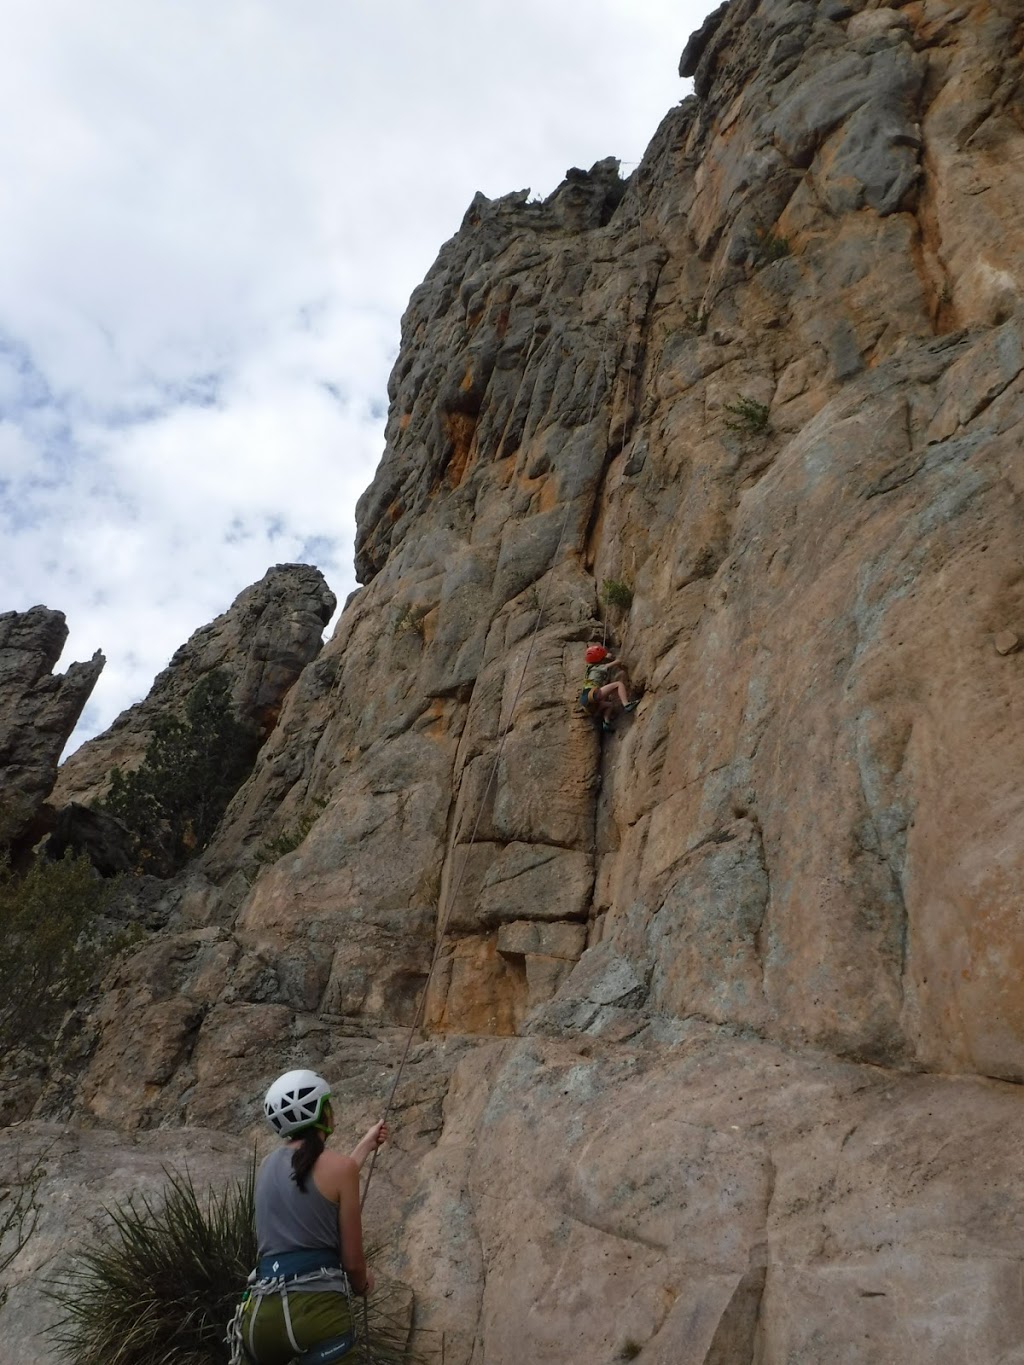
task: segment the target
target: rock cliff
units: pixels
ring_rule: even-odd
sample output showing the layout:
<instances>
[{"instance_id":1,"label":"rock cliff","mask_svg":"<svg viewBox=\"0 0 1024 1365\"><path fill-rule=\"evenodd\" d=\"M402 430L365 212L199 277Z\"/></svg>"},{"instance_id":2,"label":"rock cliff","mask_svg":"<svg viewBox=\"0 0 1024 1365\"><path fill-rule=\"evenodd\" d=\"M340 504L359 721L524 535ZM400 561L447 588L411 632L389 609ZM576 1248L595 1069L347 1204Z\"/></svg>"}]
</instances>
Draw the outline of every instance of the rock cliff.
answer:
<instances>
[{"instance_id":1,"label":"rock cliff","mask_svg":"<svg viewBox=\"0 0 1024 1365\"><path fill-rule=\"evenodd\" d=\"M611 161L573 172L548 200L476 198L406 311L380 471L359 505L357 592L324 651L304 668L210 849L170 890L171 926L114 966L71 1081L41 1099L36 1116L127 1130L182 1127L182 1161L201 1128L237 1133L240 1159L267 1081L300 1058L333 1077L353 1131L384 1102L442 930L424 1023L396 1096L396 1142L370 1190L370 1216L387 1235L386 1266L414 1288L423 1346L444 1340L447 1365L635 1360L690 1365L1017 1360L1021 1333L1024 1029L1020 763L1024 572L1020 549L1024 413L1022 48L1024 20L1015 1L732 0L710 18L682 55L697 93L668 114L628 182ZM643 699L604 737L575 707L586 640L612 641ZM29 1266L0 1319L32 1300ZM602 600L608 580L630 589L629 608ZM44 1359L26 1339L18 1361Z\"/></svg>"},{"instance_id":2,"label":"rock cliff","mask_svg":"<svg viewBox=\"0 0 1024 1365\"><path fill-rule=\"evenodd\" d=\"M270 568L261 581L242 591L227 611L191 636L157 677L147 697L118 716L108 731L82 745L61 767L51 798L55 806L90 802L106 793L110 770L116 765L127 771L139 766L152 734L153 718L164 713L178 711L194 684L213 670L223 669L230 679L232 703L239 717L255 726L259 739L264 739L275 726L283 700L302 670L319 652L323 632L335 610L336 600L318 569L308 565L286 564Z\"/></svg>"}]
</instances>

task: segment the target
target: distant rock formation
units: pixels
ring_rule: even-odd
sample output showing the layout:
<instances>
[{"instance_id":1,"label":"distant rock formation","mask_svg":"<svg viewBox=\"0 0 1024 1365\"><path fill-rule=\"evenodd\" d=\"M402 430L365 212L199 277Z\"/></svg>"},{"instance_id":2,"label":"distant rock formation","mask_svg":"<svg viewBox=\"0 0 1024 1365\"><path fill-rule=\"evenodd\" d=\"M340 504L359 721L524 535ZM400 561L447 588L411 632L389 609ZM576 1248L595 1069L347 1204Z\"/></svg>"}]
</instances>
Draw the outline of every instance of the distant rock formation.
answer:
<instances>
[{"instance_id":1,"label":"distant rock formation","mask_svg":"<svg viewBox=\"0 0 1024 1365\"><path fill-rule=\"evenodd\" d=\"M69 635L64 614L39 605L23 612L11 611L0 614L0 845L15 846L42 837L49 825L43 808L55 781L60 756L79 719L106 660L98 650L88 663L72 663L63 675L52 674Z\"/></svg>"},{"instance_id":2,"label":"distant rock formation","mask_svg":"<svg viewBox=\"0 0 1024 1365\"><path fill-rule=\"evenodd\" d=\"M446 1365L580 1365L625 1359L691 1365L1011 1359L1022 1337L1024 1067L1024 797L1021 433L1024 429L1022 18L1018 1L734 0L710 18L683 57L698 92L668 114L628 182L609 161L572 174L545 202L479 196L410 302L391 384L386 451L357 517L359 591L282 703L280 717L206 853L167 892L169 927L113 966L59 1104L44 1092L37 1114L129 1129L183 1125L255 1132L263 1087L297 1058L329 1074L352 1132L384 1102L442 929L442 951L393 1116L398 1154L384 1157L368 1204L390 1267L417 1291L417 1322L444 1341ZM612 735L600 735L576 705L586 641L613 642L643 699ZM37 1294L27 1267L0 1320Z\"/></svg>"},{"instance_id":3,"label":"distant rock formation","mask_svg":"<svg viewBox=\"0 0 1024 1365\"><path fill-rule=\"evenodd\" d=\"M104 793L110 771L115 765L129 771L140 764L151 736L153 718L164 712L177 712L197 680L215 669L224 669L231 679L233 700L240 717L255 724L264 739L276 722L283 699L303 669L320 651L323 632L335 609L336 599L317 568L303 564L284 564L270 569L259 582L241 592L227 611L191 636L157 677L147 697L120 714L107 732L85 743L62 765L52 799L57 808L73 802L86 805Z\"/></svg>"}]
</instances>

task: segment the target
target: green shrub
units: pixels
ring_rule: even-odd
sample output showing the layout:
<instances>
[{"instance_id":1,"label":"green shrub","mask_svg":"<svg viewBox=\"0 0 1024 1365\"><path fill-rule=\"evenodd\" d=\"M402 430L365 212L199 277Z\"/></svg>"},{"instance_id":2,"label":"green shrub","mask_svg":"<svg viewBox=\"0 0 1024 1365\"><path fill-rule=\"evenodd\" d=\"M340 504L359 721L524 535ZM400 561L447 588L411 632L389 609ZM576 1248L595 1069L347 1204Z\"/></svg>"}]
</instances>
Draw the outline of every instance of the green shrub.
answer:
<instances>
[{"instance_id":1,"label":"green shrub","mask_svg":"<svg viewBox=\"0 0 1024 1365\"><path fill-rule=\"evenodd\" d=\"M0 1275L5 1271L31 1239L41 1206L39 1188L46 1174L45 1161L49 1148L34 1155L26 1171L21 1165L14 1183L4 1191L0 1207ZM0 1286L0 1308L6 1302L8 1291L7 1286Z\"/></svg>"},{"instance_id":2,"label":"green shrub","mask_svg":"<svg viewBox=\"0 0 1024 1365\"><path fill-rule=\"evenodd\" d=\"M168 877L207 845L233 795L251 770L258 747L255 731L234 713L227 678L220 669L207 674L192 688L181 716L165 715L158 717L141 766L125 775L118 767L111 770L109 791L99 806L122 821L135 837L138 870Z\"/></svg>"},{"instance_id":3,"label":"green shrub","mask_svg":"<svg viewBox=\"0 0 1024 1365\"><path fill-rule=\"evenodd\" d=\"M256 854L256 860L261 864L270 865L294 850L304 841L328 804L327 798L315 798L304 809L293 827L279 835L267 840L261 845Z\"/></svg>"},{"instance_id":4,"label":"green shrub","mask_svg":"<svg viewBox=\"0 0 1024 1365\"><path fill-rule=\"evenodd\" d=\"M139 1195L108 1211L109 1221L61 1280L47 1291L63 1312L54 1332L59 1352L74 1365L217 1365L230 1359L225 1334L257 1255L254 1227L255 1157L243 1179L201 1199L189 1177L168 1173L168 1186L161 1204ZM407 1349L408 1323L390 1306L387 1289L368 1300L366 1323L371 1350L367 1350L361 1302L357 1301L355 1319L362 1338L346 1360L356 1365L372 1362L416 1364L417 1357Z\"/></svg>"},{"instance_id":5,"label":"green shrub","mask_svg":"<svg viewBox=\"0 0 1024 1365\"><path fill-rule=\"evenodd\" d=\"M739 397L735 402L725 404L725 411L730 414L725 423L728 429L746 434L761 434L767 431L769 425L770 407L747 397Z\"/></svg>"},{"instance_id":6,"label":"green shrub","mask_svg":"<svg viewBox=\"0 0 1024 1365\"><path fill-rule=\"evenodd\" d=\"M705 335L710 315L708 311L699 306L695 306L685 315L685 322L687 329L697 335Z\"/></svg>"},{"instance_id":7,"label":"green shrub","mask_svg":"<svg viewBox=\"0 0 1024 1365\"><path fill-rule=\"evenodd\" d=\"M605 579L602 586L601 597L606 605L620 609L627 610L631 607L633 600L633 592L627 583L621 580Z\"/></svg>"},{"instance_id":8,"label":"green shrub","mask_svg":"<svg viewBox=\"0 0 1024 1365\"><path fill-rule=\"evenodd\" d=\"M85 856L74 857L68 852L60 862L36 857L22 874L15 874L6 861L0 861L0 1046L6 1051L17 1046L32 1048L52 1041L63 1016L92 984L113 952L119 951L125 942L101 919L114 891L113 883L100 880Z\"/></svg>"},{"instance_id":9,"label":"green shrub","mask_svg":"<svg viewBox=\"0 0 1024 1365\"><path fill-rule=\"evenodd\" d=\"M407 604L395 612L392 624L392 634L399 635L414 633L422 639L425 634L424 620L429 610L425 607L415 607Z\"/></svg>"},{"instance_id":10,"label":"green shrub","mask_svg":"<svg viewBox=\"0 0 1024 1365\"><path fill-rule=\"evenodd\" d=\"M253 1204L255 1160L243 1180L201 1200L189 1177L168 1173L168 1189L159 1206L144 1196L132 1196L120 1207L108 1210L109 1223L86 1248L63 1279L48 1291L64 1312L54 1332L59 1351L76 1365L208 1365L229 1360L225 1331L256 1258Z\"/></svg>"},{"instance_id":11,"label":"green shrub","mask_svg":"<svg viewBox=\"0 0 1024 1365\"><path fill-rule=\"evenodd\" d=\"M753 248L753 258L756 268L762 268L779 260L788 257L791 253L790 243L788 238L777 235L766 229L759 229L756 234L756 239Z\"/></svg>"}]
</instances>

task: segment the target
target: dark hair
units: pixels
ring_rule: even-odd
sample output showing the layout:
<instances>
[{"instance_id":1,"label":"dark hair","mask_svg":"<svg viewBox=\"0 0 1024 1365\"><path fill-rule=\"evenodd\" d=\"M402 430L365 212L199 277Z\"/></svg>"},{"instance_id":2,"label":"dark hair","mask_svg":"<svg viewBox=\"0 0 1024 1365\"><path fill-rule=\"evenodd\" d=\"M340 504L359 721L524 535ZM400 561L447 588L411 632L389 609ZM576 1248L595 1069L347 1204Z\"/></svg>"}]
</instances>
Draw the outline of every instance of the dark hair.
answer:
<instances>
[{"instance_id":1,"label":"dark hair","mask_svg":"<svg viewBox=\"0 0 1024 1365\"><path fill-rule=\"evenodd\" d=\"M310 1127L295 1135L300 1145L294 1148L292 1154L292 1176L301 1191L305 1192L307 1179L316 1161L325 1149L325 1136L318 1128Z\"/></svg>"}]
</instances>

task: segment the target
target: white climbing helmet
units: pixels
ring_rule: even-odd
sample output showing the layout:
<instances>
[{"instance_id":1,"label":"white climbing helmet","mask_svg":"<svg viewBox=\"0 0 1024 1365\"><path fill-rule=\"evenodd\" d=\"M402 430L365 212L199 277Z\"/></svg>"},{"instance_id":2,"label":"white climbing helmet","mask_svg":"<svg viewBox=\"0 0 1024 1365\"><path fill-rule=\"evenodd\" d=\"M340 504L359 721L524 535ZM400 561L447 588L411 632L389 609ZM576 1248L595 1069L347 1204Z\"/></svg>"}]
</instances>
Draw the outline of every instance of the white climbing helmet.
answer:
<instances>
[{"instance_id":1,"label":"white climbing helmet","mask_svg":"<svg viewBox=\"0 0 1024 1365\"><path fill-rule=\"evenodd\" d=\"M324 1103L330 1096L330 1087L326 1081L310 1069L291 1070L279 1077L269 1088L264 1099L264 1112L268 1121L278 1135L285 1137L319 1123Z\"/></svg>"}]
</instances>

